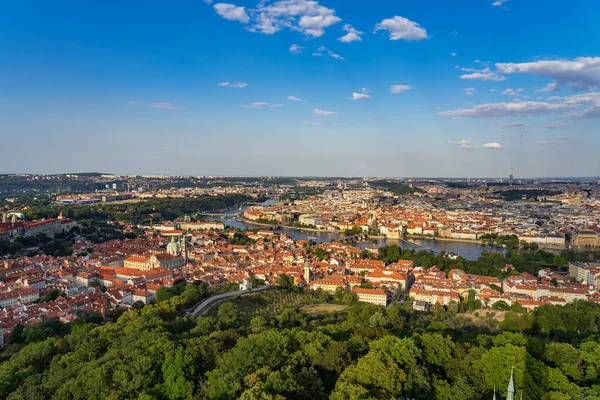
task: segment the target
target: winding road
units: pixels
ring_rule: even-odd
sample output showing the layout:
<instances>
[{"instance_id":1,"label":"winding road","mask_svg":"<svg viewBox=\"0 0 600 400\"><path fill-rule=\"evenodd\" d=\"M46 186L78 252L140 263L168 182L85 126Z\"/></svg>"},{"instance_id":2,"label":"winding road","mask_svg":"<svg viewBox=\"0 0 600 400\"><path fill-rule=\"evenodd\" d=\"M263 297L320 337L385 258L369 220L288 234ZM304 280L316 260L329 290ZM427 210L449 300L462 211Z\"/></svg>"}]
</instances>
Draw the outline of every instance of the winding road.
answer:
<instances>
[{"instance_id":1,"label":"winding road","mask_svg":"<svg viewBox=\"0 0 600 400\"><path fill-rule=\"evenodd\" d=\"M210 297L206 299L197 305L192 311L187 313L188 317L190 315L197 318L221 300L237 296L242 296L247 294L254 293L270 289L272 286L265 285L250 290L231 292L224 293Z\"/></svg>"}]
</instances>

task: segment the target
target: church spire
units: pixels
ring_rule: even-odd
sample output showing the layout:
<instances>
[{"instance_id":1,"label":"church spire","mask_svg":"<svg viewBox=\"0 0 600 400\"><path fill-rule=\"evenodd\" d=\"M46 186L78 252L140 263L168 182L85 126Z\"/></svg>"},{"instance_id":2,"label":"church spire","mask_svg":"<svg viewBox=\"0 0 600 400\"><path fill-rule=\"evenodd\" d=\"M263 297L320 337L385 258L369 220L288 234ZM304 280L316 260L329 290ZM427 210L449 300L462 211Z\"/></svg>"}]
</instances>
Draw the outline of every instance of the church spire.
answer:
<instances>
[{"instance_id":1,"label":"church spire","mask_svg":"<svg viewBox=\"0 0 600 400\"><path fill-rule=\"evenodd\" d=\"M491 400L497 400L496 397L496 387L494 384L494 390L493 399Z\"/></svg>"},{"instance_id":2,"label":"church spire","mask_svg":"<svg viewBox=\"0 0 600 400\"><path fill-rule=\"evenodd\" d=\"M514 378L514 366L512 366L511 369L511 375L507 390L508 393L507 394L506 400L514 400L515 391Z\"/></svg>"}]
</instances>

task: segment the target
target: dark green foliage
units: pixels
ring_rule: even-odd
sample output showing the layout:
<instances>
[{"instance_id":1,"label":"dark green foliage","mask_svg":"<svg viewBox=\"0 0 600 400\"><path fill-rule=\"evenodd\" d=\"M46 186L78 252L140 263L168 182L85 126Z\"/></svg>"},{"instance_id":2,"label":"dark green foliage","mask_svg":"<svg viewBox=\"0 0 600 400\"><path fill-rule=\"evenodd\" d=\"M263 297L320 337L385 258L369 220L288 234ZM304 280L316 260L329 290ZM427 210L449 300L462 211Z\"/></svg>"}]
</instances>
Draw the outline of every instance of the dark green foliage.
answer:
<instances>
[{"instance_id":1,"label":"dark green foliage","mask_svg":"<svg viewBox=\"0 0 600 400\"><path fill-rule=\"evenodd\" d=\"M255 243L255 240L251 239L244 233L240 232L236 232L233 237L229 239L229 243L233 244L234 245L240 245L242 246Z\"/></svg>"},{"instance_id":2,"label":"dark green foliage","mask_svg":"<svg viewBox=\"0 0 600 400\"><path fill-rule=\"evenodd\" d=\"M242 195L228 195L208 196L197 197L172 197L152 199L136 202L117 204L73 205L53 205L41 207L31 207L25 211L26 219L31 220L45 218L55 218L61 211L65 217L79 220L86 220L106 223L108 219L113 222L123 221L129 223L150 223L150 214L160 214L160 218L155 218L154 222L165 220L170 221L183 215L205 211L229 208L250 201L249 197Z\"/></svg>"},{"instance_id":3,"label":"dark green foliage","mask_svg":"<svg viewBox=\"0 0 600 400\"><path fill-rule=\"evenodd\" d=\"M419 188L412 185L401 183L397 181L385 180L370 181L368 185L378 188L384 189L398 195L411 195L417 192L420 193L424 192Z\"/></svg>"},{"instance_id":4,"label":"dark green foliage","mask_svg":"<svg viewBox=\"0 0 600 400\"><path fill-rule=\"evenodd\" d=\"M447 312L440 306L434 312L416 313L401 305L385 308L363 303L350 305L340 314L310 314L297 306L329 300L329 295L320 300L320 293L273 290L228 301L213 309L218 318L206 316L196 320L182 317L180 313L207 294L207 288L178 282L176 290L178 294L122 315L116 321L99 325L103 321L87 316L70 325L49 321L15 330L0 366L0 398L14 399L247 399L388 399L395 398L476 400L490 398L495 387L502 399L513 365L518 393L522 390L526 399L597 399L600 394L600 345L598 339L600 323L600 305L579 301L565 306L543 306L528 314L507 311L502 324L482 318L476 323L456 310Z\"/></svg>"},{"instance_id":5,"label":"dark green foliage","mask_svg":"<svg viewBox=\"0 0 600 400\"><path fill-rule=\"evenodd\" d=\"M322 248L318 247L314 249L313 254L319 261L321 261L329 259L329 253L325 250Z\"/></svg>"},{"instance_id":6,"label":"dark green foliage","mask_svg":"<svg viewBox=\"0 0 600 400\"><path fill-rule=\"evenodd\" d=\"M359 226L353 226L352 228L344 230L344 234L349 236L361 234L363 232L361 227Z\"/></svg>"},{"instance_id":7,"label":"dark green foliage","mask_svg":"<svg viewBox=\"0 0 600 400\"><path fill-rule=\"evenodd\" d=\"M402 249L398 245L394 244L387 246L383 246L378 249L378 259L382 260L387 265L394 263L400 260L402 255Z\"/></svg>"},{"instance_id":8,"label":"dark green foliage","mask_svg":"<svg viewBox=\"0 0 600 400\"><path fill-rule=\"evenodd\" d=\"M60 296L65 297L65 293L61 291L58 289L52 289L47 293L43 296L41 296L37 301L36 299L35 303L42 303L55 300Z\"/></svg>"},{"instance_id":9,"label":"dark green foliage","mask_svg":"<svg viewBox=\"0 0 600 400\"><path fill-rule=\"evenodd\" d=\"M514 249L519 247L519 238L515 235L500 235L493 233L495 234L484 234L479 237L484 244L491 246L505 246L509 248L513 248Z\"/></svg>"},{"instance_id":10,"label":"dark green foliage","mask_svg":"<svg viewBox=\"0 0 600 400\"><path fill-rule=\"evenodd\" d=\"M553 190L541 189L510 189L499 192L501 198L510 201L525 199L537 200L543 197L555 196L563 193L562 192Z\"/></svg>"}]
</instances>

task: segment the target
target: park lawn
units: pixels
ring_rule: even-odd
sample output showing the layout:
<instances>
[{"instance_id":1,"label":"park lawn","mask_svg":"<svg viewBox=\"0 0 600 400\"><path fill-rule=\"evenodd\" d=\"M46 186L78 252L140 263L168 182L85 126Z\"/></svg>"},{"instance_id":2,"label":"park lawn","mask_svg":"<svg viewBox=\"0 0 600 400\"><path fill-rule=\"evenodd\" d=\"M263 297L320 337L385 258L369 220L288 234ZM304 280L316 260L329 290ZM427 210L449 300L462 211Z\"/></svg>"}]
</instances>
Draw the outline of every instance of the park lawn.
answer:
<instances>
[{"instance_id":1,"label":"park lawn","mask_svg":"<svg viewBox=\"0 0 600 400\"><path fill-rule=\"evenodd\" d=\"M337 304L320 303L318 304L313 304L302 306L301 309L307 313L312 316L316 315L332 313L346 311L349 306Z\"/></svg>"}]
</instances>

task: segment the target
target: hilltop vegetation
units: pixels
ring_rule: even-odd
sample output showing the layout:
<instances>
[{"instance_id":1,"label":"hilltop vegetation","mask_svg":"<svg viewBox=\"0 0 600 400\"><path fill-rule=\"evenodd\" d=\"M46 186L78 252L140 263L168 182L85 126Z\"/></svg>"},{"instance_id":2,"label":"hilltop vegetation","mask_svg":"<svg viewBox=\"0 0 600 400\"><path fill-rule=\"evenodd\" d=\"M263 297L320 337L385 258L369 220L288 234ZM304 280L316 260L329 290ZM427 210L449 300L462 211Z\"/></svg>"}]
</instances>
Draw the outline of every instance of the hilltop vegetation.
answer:
<instances>
[{"instance_id":1,"label":"hilltop vegetation","mask_svg":"<svg viewBox=\"0 0 600 400\"><path fill-rule=\"evenodd\" d=\"M517 272L527 272L536 276L541 269L551 267L564 267L569 262L577 261L586 262L595 262L600 260L600 251L584 251L564 250L559 253L552 253L544 250L514 249L508 248L504 253L483 251L477 260L467 260L461 257L452 258L447 256L444 252L438 254L424 250L404 249L394 244L386 246L379 247L377 257L367 251L363 252L364 257L381 259L386 265L402 260L413 260L415 264L428 268L436 265L440 270L447 272L456 268L472 274L496 277L505 277ZM506 272L505 268L507 264L513 265L517 271ZM327 253L323 254L323 259L327 258Z\"/></svg>"},{"instance_id":2,"label":"hilltop vegetation","mask_svg":"<svg viewBox=\"0 0 600 400\"><path fill-rule=\"evenodd\" d=\"M65 217L76 219L77 221L102 222L109 220L113 222L122 221L128 223L150 223L151 214L155 215L153 222L170 221L185 214L190 214L199 212L233 207L252 200L249 196L233 194L229 195L190 197L176 197L156 198L135 202L116 204L70 205L60 205L56 204L46 207L32 207L24 211L27 219L32 220L44 218L55 218L61 211Z\"/></svg>"},{"instance_id":3,"label":"hilltop vegetation","mask_svg":"<svg viewBox=\"0 0 600 400\"><path fill-rule=\"evenodd\" d=\"M373 187L386 190L398 195L411 195L415 193L423 193L423 190L417 187L411 185L390 180L378 180L374 181L370 181L369 185L374 186Z\"/></svg>"},{"instance_id":4,"label":"hilltop vegetation","mask_svg":"<svg viewBox=\"0 0 600 400\"><path fill-rule=\"evenodd\" d=\"M317 300L334 301L322 292L306 293L277 292L256 296L266 301L267 312L259 312L254 298L248 308L241 299L221 304L214 315L195 320L178 316L183 310L206 295L206 286L180 286L175 296L166 296L162 302L110 317L114 321L101 324L102 318L87 316L68 326L52 320L17 330L0 364L0 398L11 400L190 399L388 399L406 397L418 399L477 400L490 397L495 386L503 396L511 366L515 366L516 388L524 390L524 398L549 400L564 399L592 400L600 397L600 305L578 302L564 307L544 306L529 314L507 312L502 323L481 309L476 320L458 312L458 305L452 304L446 309L439 307L432 312L416 313L409 310L409 304L397 304L387 309L363 303L355 303L334 314L310 314L298 305Z\"/></svg>"}]
</instances>

